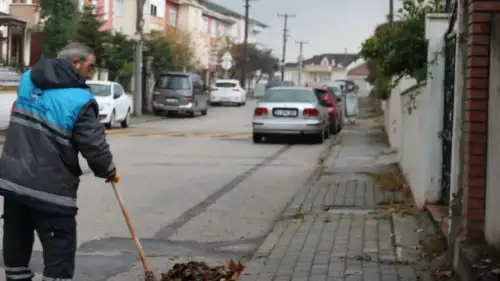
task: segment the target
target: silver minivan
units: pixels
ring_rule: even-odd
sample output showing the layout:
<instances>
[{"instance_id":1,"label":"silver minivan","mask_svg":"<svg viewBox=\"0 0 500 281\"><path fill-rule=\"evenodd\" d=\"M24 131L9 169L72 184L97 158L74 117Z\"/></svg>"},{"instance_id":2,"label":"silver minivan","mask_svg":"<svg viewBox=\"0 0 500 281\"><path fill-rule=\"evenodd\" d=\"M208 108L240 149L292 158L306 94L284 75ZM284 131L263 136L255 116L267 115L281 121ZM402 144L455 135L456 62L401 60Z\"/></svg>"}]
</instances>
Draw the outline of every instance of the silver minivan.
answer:
<instances>
[{"instance_id":1,"label":"silver minivan","mask_svg":"<svg viewBox=\"0 0 500 281\"><path fill-rule=\"evenodd\" d=\"M153 108L155 115L162 115L185 114L191 117L195 117L197 112L199 112L203 115L207 115L209 99L208 90L200 76L196 73L178 72L165 72L167 73L160 74L154 86L153 99Z\"/></svg>"}]
</instances>

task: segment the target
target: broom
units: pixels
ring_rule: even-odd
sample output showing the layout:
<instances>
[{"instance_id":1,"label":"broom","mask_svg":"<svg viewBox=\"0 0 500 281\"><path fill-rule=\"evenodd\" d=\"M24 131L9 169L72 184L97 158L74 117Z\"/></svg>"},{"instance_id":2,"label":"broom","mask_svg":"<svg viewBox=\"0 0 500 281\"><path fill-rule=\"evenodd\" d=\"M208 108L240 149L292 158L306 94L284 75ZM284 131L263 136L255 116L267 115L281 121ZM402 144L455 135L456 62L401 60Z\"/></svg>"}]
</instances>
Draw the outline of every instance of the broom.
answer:
<instances>
[{"instance_id":1,"label":"broom","mask_svg":"<svg viewBox=\"0 0 500 281\"><path fill-rule=\"evenodd\" d=\"M111 182L113 189L119 204L129 230L132 237L135 242L138 251L139 257L144 268L145 274L145 281L157 281L157 280L152 271L143 248L137 235L134 227L126 209L121 195L116 186L114 182Z\"/></svg>"}]
</instances>

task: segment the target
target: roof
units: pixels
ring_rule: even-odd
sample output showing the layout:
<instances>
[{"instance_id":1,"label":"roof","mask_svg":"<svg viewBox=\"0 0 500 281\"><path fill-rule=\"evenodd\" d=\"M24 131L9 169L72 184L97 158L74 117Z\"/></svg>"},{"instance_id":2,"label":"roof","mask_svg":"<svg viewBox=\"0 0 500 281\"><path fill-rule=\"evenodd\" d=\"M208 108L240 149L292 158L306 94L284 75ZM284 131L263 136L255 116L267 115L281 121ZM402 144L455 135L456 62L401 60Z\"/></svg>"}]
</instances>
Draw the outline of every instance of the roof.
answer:
<instances>
[{"instance_id":1,"label":"roof","mask_svg":"<svg viewBox=\"0 0 500 281\"><path fill-rule=\"evenodd\" d=\"M26 24L26 22L13 16L13 15L6 13L0 12L0 26L10 25L14 25L25 26Z\"/></svg>"},{"instance_id":2,"label":"roof","mask_svg":"<svg viewBox=\"0 0 500 281\"><path fill-rule=\"evenodd\" d=\"M365 77L363 76L368 76L370 72L367 66L367 63L365 62L363 63L358 65L354 67L353 67L347 71L347 76L360 76Z\"/></svg>"},{"instance_id":3,"label":"roof","mask_svg":"<svg viewBox=\"0 0 500 281\"><path fill-rule=\"evenodd\" d=\"M330 62L333 60L336 64L340 64L343 66L341 67L346 67L350 64L357 59L358 54L348 54L344 53L340 54L336 53L324 53L322 54L313 56L313 57L304 60L303 63L305 65L313 64L318 65L320 65L323 59L326 58ZM285 64L285 67L296 67L298 66L298 62L290 62Z\"/></svg>"},{"instance_id":4,"label":"roof","mask_svg":"<svg viewBox=\"0 0 500 281\"><path fill-rule=\"evenodd\" d=\"M224 15L229 16L240 19L244 19L246 17L245 16L241 14L222 6L212 2L204 0L201 4L202 5L206 8L213 11ZM250 19L250 23L258 26L264 28L269 28L269 26L261 22L254 19Z\"/></svg>"}]
</instances>

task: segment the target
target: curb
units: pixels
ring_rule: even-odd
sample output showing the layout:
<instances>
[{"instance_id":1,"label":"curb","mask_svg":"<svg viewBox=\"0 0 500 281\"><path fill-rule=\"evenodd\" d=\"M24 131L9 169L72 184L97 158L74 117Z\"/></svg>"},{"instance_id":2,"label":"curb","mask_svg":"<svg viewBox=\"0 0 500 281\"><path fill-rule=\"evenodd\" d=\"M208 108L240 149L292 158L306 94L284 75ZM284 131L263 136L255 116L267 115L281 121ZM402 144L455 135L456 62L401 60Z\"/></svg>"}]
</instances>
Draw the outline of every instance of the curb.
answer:
<instances>
[{"instance_id":1,"label":"curb","mask_svg":"<svg viewBox=\"0 0 500 281\"><path fill-rule=\"evenodd\" d=\"M276 245L276 243L291 222L277 220L268 234L262 243L258 248L250 260L246 265L238 280L239 281L255 281L265 265L265 262L269 255ZM282 212L280 213L279 218L282 218L292 202L301 192L305 188L310 188L319 178L324 168L323 164L332 151L334 146L340 144L341 134L339 134L329 140L327 147L321 152L317 162L316 167L304 184L305 185L294 194Z\"/></svg>"},{"instance_id":2,"label":"curb","mask_svg":"<svg viewBox=\"0 0 500 281\"><path fill-rule=\"evenodd\" d=\"M341 135L342 134L338 134L329 140L329 144L328 145L321 153L316 164L316 166L311 175L306 179L305 184L307 186L311 186L315 184L315 183L320 177L325 168L323 165L325 161L328 157L332 151L334 146L340 143Z\"/></svg>"},{"instance_id":3,"label":"curb","mask_svg":"<svg viewBox=\"0 0 500 281\"><path fill-rule=\"evenodd\" d=\"M144 123L148 123L152 122L161 121L168 119L169 118L158 116L150 117L152 118L148 118L141 120L134 120L134 117L131 118L131 123L132 125Z\"/></svg>"}]
</instances>

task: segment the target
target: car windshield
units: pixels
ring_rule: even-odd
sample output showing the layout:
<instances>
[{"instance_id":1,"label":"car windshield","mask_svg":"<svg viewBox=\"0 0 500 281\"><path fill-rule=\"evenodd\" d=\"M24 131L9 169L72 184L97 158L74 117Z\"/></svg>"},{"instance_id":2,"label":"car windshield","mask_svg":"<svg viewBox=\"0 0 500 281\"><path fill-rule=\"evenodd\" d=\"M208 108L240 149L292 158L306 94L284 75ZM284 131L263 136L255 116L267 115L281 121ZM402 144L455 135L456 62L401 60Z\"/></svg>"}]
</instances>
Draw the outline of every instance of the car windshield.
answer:
<instances>
[{"instance_id":1,"label":"car windshield","mask_svg":"<svg viewBox=\"0 0 500 281\"><path fill-rule=\"evenodd\" d=\"M236 83L232 82L216 82L215 85L215 87L220 88L234 88L239 86Z\"/></svg>"},{"instance_id":2,"label":"car windshield","mask_svg":"<svg viewBox=\"0 0 500 281\"><path fill-rule=\"evenodd\" d=\"M190 80L188 76L180 75L162 75L158 80L156 84L156 88L160 89L177 90L189 90L191 89Z\"/></svg>"},{"instance_id":3,"label":"car windshield","mask_svg":"<svg viewBox=\"0 0 500 281\"><path fill-rule=\"evenodd\" d=\"M269 89L262 98L260 102L287 102L308 103L316 103L318 100L313 91L306 89Z\"/></svg>"},{"instance_id":4,"label":"car windshield","mask_svg":"<svg viewBox=\"0 0 500 281\"><path fill-rule=\"evenodd\" d=\"M111 95L111 85L101 84L95 84L89 83L88 85L90 88L91 93L95 96L102 96L102 97Z\"/></svg>"}]
</instances>

